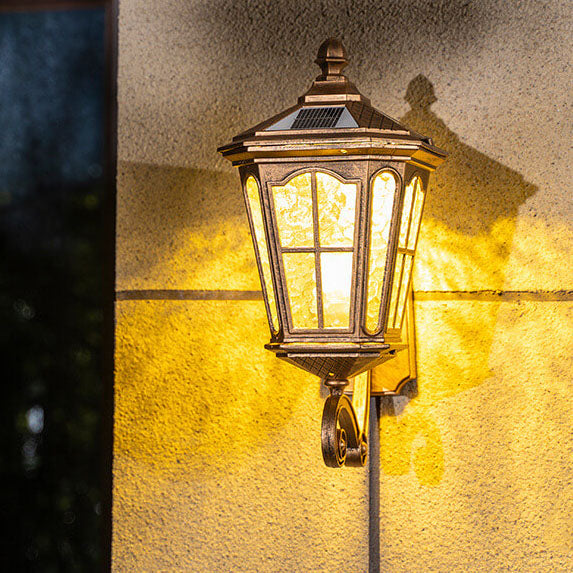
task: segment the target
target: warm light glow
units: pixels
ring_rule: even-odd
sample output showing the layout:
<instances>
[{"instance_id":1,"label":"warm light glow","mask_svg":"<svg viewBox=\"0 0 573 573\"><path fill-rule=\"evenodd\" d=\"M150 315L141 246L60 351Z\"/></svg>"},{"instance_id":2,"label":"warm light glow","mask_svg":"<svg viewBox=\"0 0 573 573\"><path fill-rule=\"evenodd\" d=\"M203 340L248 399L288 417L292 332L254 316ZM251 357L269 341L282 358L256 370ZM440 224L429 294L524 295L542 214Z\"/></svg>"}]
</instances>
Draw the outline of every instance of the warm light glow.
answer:
<instances>
[{"instance_id":1,"label":"warm light glow","mask_svg":"<svg viewBox=\"0 0 573 573\"><path fill-rule=\"evenodd\" d=\"M317 172L316 176L318 223L320 245L330 247L352 247L354 240L356 197L357 184L344 184L334 177L325 173Z\"/></svg>"},{"instance_id":2,"label":"warm light glow","mask_svg":"<svg viewBox=\"0 0 573 573\"><path fill-rule=\"evenodd\" d=\"M366 398L370 396L370 392L364 392L365 388L370 386L370 382L369 378L370 374L367 370L352 379L353 393L352 403L356 414L357 419L360 425L365 419L365 415L367 410L370 406L369 400Z\"/></svg>"},{"instance_id":3,"label":"warm light glow","mask_svg":"<svg viewBox=\"0 0 573 573\"><path fill-rule=\"evenodd\" d=\"M388 319L388 328L394 328L395 317L396 313L397 303L399 292L400 281L404 257L404 255L399 253L397 256L396 260L390 301Z\"/></svg>"},{"instance_id":4,"label":"warm light glow","mask_svg":"<svg viewBox=\"0 0 573 573\"><path fill-rule=\"evenodd\" d=\"M425 195L420 177L415 176L406 187L401 219L398 252L395 269L387 324L389 329L401 329L406 301L411 275L414 253L420 226Z\"/></svg>"},{"instance_id":5,"label":"warm light glow","mask_svg":"<svg viewBox=\"0 0 573 573\"><path fill-rule=\"evenodd\" d=\"M406 187L404 196L404 200L402 208L401 222L400 226L399 245L400 248L406 248L410 219L412 208L412 203L414 195L414 179Z\"/></svg>"},{"instance_id":6,"label":"warm light glow","mask_svg":"<svg viewBox=\"0 0 573 573\"><path fill-rule=\"evenodd\" d=\"M350 307L352 276L352 265L353 253L348 252L327 252L321 254L321 269L324 324L325 328L349 328Z\"/></svg>"},{"instance_id":7,"label":"warm light glow","mask_svg":"<svg viewBox=\"0 0 573 573\"><path fill-rule=\"evenodd\" d=\"M253 244L260 263L260 272L261 286L266 299L268 299L269 309L271 316L271 328L273 332L278 332L278 322L276 301L271 274L270 263L262 215L259 193L259 188L255 178L251 176L247 180L245 186L248 202L251 222L254 233L254 239Z\"/></svg>"},{"instance_id":8,"label":"warm light glow","mask_svg":"<svg viewBox=\"0 0 573 573\"><path fill-rule=\"evenodd\" d=\"M289 298L292 322L293 329L314 329L318 328L316 284L315 265L315 257L314 253L284 253L283 256L284 267Z\"/></svg>"},{"instance_id":9,"label":"warm light glow","mask_svg":"<svg viewBox=\"0 0 573 573\"><path fill-rule=\"evenodd\" d=\"M357 195L358 187L356 183L344 183L334 176L324 172L311 172L296 175L285 185L271 187L273 198L293 328L298 329L338 328L347 330L350 325L351 299ZM317 272L321 282L322 309L320 309L317 294Z\"/></svg>"},{"instance_id":10,"label":"warm light glow","mask_svg":"<svg viewBox=\"0 0 573 573\"><path fill-rule=\"evenodd\" d=\"M192 473L213 479L213 473L228 473L228 463L250 467L254 443L272 442L278 430L291 420L296 406L315 398L308 375L279 361L262 347L269 337L264 326L268 317L259 301L193 301L187 309L178 301L155 301L122 301L118 303L116 338L115 434L114 445L116 455L143 465L155 483L161 475L184 480ZM129 480L129 487L136 484L138 480Z\"/></svg>"},{"instance_id":11,"label":"warm light glow","mask_svg":"<svg viewBox=\"0 0 573 573\"><path fill-rule=\"evenodd\" d=\"M422 212L425 196L420 178L416 177L414 180L415 184L415 193L414 206L410 231L408 239L408 249L415 250L417 238L420 226Z\"/></svg>"},{"instance_id":12,"label":"warm light glow","mask_svg":"<svg viewBox=\"0 0 573 573\"><path fill-rule=\"evenodd\" d=\"M301 247L310 247L314 246L311 177L311 173L304 173L293 178L285 186L272 186L275 211L281 246L282 248Z\"/></svg>"},{"instance_id":13,"label":"warm light glow","mask_svg":"<svg viewBox=\"0 0 573 573\"><path fill-rule=\"evenodd\" d=\"M375 332L378 328L385 271L392 212L396 188L396 178L391 172L385 171L378 174L375 178L372 185L370 213L371 229L368 256L368 278L365 326L368 331Z\"/></svg>"},{"instance_id":14,"label":"warm light glow","mask_svg":"<svg viewBox=\"0 0 573 573\"><path fill-rule=\"evenodd\" d=\"M401 328L402 324L402 319L404 312L406 300L406 296L408 292L412 266L413 257L406 254L404 262L400 286L400 294L399 294L397 311L395 325L396 328Z\"/></svg>"}]
</instances>

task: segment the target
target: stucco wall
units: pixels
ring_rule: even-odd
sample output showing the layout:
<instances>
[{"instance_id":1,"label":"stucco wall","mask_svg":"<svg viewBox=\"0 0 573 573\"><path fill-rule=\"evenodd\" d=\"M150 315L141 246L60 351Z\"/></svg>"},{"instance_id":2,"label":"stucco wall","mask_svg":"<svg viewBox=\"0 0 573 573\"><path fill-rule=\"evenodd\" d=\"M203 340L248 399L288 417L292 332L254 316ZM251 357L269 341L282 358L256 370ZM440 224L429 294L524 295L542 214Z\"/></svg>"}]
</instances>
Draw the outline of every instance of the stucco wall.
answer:
<instances>
[{"instance_id":1,"label":"stucco wall","mask_svg":"<svg viewBox=\"0 0 573 573\"><path fill-rule=\"evenodd\" d=\"M371 571L571 571L573 567L573 410L572 387L573 325L573 202L571 198L571 3L563 1L356 1L350 2L124 0L120 3L116 381L113 534L113 560L115 571ZM259 287L237 175L215 151L233 135L297 101L319 70L312 63L319 44L333 34L342 38L352 58L347 74L377 107L426 134L451 153L447 162L433 175L415 273L419 379L417 397L382 401L380 423L379 524L368 523L376 502L366 469L325 469L321 459L319 433L323 396L317 379L279 361L262 348L268 337L262 301L238 299ZM204 300L210 293L195 293L198 300L173 300L179 291L233 291L236 300Z\"/></svg>"}]
</instances>

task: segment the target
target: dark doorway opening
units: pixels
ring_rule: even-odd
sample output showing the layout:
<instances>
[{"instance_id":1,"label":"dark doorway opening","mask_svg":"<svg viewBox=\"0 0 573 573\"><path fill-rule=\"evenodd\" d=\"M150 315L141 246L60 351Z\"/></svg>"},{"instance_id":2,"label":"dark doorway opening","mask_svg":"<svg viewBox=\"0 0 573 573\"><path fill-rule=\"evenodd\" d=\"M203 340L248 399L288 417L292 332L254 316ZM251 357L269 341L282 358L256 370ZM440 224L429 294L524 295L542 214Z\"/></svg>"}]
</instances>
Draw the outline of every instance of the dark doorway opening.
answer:
<instances>
[{"instance_id":1,"label":"dark doorway opening","mask_svg":"<svg viewBox=\"0 0 573 573\"><path fill-rule=\"evenodd\" d=\"M3 2L0 11L0 249L1 257L0 332L4 366L0 440L0 514L4 527L0 550L2 567L6 571L95 571L109 568L110 550L113 323L113 212L115 180L114 108L115 76L115 10L112 2Z\"/></svg>"}]
</instances>

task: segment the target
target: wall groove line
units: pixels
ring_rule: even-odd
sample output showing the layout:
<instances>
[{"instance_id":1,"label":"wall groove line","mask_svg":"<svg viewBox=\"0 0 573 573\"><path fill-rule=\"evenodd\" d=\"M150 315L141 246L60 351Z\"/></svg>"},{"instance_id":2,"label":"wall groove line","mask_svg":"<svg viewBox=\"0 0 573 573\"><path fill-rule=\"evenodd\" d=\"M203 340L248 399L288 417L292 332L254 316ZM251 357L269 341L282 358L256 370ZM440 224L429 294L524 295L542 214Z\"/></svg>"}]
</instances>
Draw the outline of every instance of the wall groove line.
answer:
<instances>
[{"instance_id":1,"label":"wall groove line","mask_svg":"<svg viewBox=\"0 0 573 573\"><path fill-rule=\"evenodd\" d=\"M573 289L567 290L536 291L520 290L486 290L464 291L414 291L414 300L419 301L470 301L493 302L531 301L546 302L573 301ZM252 301L257 300L262 300L262 292L255 290L198 290L176 289L151 289L137 290L116 290L116 301L175 300L219 300L223 301L240 300Z\"/></svg>"}]
</instances>

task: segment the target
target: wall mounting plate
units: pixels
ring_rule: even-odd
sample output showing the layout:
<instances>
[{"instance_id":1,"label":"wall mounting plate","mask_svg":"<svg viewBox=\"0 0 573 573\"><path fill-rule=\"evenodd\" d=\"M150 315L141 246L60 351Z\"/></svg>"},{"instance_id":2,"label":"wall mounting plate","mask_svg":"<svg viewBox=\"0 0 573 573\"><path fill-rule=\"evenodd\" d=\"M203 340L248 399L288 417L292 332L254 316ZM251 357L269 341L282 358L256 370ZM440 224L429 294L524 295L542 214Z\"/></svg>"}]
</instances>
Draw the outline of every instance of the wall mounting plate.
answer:
<instances>
[{"instance_id":1,"label":"wall mounting plate","mask_svg":"<svg viewBox=\"0 0 573 573\"><path fill-rule=\"evenodd\" d=\"M407 347L397 352L394 358L388 360L356 378L370 376L370 395L375 396L400 395L401 391L405 384L417 378L416 359L415 328L412 289L409 290L407 307L400 337ZM348 387L344 390L351 395L353 391L355 378L350 378Z\"/></svg>"}]
</instances>

